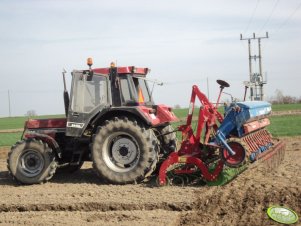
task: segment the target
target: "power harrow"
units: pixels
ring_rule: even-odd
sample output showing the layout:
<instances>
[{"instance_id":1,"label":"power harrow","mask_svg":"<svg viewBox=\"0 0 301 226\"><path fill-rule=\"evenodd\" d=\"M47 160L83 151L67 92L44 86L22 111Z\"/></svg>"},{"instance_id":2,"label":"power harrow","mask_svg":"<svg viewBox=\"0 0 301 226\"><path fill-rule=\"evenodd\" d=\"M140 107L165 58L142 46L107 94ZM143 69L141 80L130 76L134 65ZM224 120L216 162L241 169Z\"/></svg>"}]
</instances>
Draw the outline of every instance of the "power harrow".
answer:
<instances>
[{"instance_id":1,"label":"power harrow","mask_svg":"<svg viewBox=\"0 0 301 226\"><path fill-rule=\"evenodd\" d=\"M265 129L270 123L268 116L271 112L271 104L263 101L255 101L233 102L225 107L225 113L223 115L217 111L221 95L225 87L229 87L228 83L222 80L216 80L220 87L219 96L216 104L211 103L206 96L201 92L197 86L193 86L189 109L186 124L179 126L178 129L182 134L182 140L179 150L170 153L160 167L158 181L159 185L179 185L199 183L201 182L210 185L224 185L247 168L249 164L259 160L265 160L268 166L272 165L274 167L280 163L284 157L285 147L285 142L273 138L269 132ZM193 130L192 122L196 99L198 99L201 104L196 125L196 131Z\"/></svg>"}]
</instances>

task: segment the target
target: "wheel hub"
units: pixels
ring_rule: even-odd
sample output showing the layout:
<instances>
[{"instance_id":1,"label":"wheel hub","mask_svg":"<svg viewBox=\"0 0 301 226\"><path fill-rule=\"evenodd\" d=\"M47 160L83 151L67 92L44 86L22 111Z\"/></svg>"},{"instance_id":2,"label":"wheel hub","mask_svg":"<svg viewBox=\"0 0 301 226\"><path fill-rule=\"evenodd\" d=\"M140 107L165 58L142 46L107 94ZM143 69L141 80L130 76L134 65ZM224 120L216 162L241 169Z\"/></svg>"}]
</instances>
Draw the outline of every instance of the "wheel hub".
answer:
<instances>
[{"instance_id":1,"label":"wheel hub","mask_svg":"<svg viewBox=\"0 0 301 226\"><path fill-rule=\"evenodd\" d=\"M29 158L31 159L28 159L27 164L29 167L35 167L37 165L37 161L33 158Z\"/></svg>"},{"instance_id":2,"label":"wheel hub","mask_svg":"<svg viewBox=\"0 0 301 226\"><path fill-rule=\"evenodd\" d=\"M232 149L235 153L236 154L231 156L225 148L223 151L223 157L225 161L226 164L231 167L237 167L242 163L244 162L246 155L245 149L244 148L240 143L234 142L229 142L228 144Z\"/></svg>"},{"instance_id":3,"label":"wheel hub","mask_svg":"<svg viewBox=\"0 0 301 226\"><path fill-rule=\"evenodd\" d=\"M121 147L119 151L119 152L121 156L125 156L129 153L128 148L124 146L125 147Z\"/></svg>"},{"instance_id":4,"label":"wheel hub","mask_svg":"<svg viewBox=\"0 0 301 226\"><path fill-rule=\"evenodd\" d=\"M36 176L43 170L44 166L44 160L41 154L33 150L27 150L27 151L23 153L20 157L20 167L21 171L25 176L30 177L34 177Z\"/></svg>"},{"instance_id":5,"label":"wheel hub","mask_svg":"<svg viewBox=\"0 0 301 226\"><path fill-rule=\"evenodd\" d=\"M129 165L133 163L137 157L138 153L137 147L136 146L134 142L130 139L125 137L121 137L116 139L112 147L112 157L116 164Z\"/></svg>"}]
</instances>

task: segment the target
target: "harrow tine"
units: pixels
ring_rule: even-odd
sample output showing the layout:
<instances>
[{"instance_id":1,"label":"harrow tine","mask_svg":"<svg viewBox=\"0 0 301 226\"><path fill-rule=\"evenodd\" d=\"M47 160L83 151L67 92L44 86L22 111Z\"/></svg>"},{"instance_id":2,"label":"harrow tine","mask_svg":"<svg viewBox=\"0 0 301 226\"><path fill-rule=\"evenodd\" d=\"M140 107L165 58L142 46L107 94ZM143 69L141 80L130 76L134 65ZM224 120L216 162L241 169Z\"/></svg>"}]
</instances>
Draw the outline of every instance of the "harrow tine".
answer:
<instances>
[{"instance_id":1,"label":"harrow tine","mask_svg":"<svg viewBox=\"0 0 301 226\"><path fill-rule=\"evenodd\" d=\"M270 149L266 152L265 152L260 155L259 154L259 159L266 165L268 169L274 169L278 167L284 159L285 151L285 143L281 141L279 142L278 142Z\"/></svg>"}]
</instances>

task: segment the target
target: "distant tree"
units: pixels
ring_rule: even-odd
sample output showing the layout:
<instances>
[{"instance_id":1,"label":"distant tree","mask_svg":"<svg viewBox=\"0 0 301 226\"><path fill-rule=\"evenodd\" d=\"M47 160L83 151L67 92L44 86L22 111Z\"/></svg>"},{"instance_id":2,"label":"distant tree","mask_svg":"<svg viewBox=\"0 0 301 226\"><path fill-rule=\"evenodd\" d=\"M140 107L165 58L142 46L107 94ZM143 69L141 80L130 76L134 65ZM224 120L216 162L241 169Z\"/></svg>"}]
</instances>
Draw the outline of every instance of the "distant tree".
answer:
<instances>
[{"instance_id":1,"label":"distant tree","mask_svg":"<svg viewBox=\"0 0 301 226\"><path fill-rule=\"evenodd\" d=\"M276 100L278 104L283 104L284 102L284 96L282 91L278 89L277 88L275 92L276 96Z\"/></svg>"},{"instance_id":2,"label":"distant tree","mask_svg":"<svg viewBox=\"0 0 301 226\"><path fill-rule=\"evenodd\" d=\"M174 109L180 109L182 107L178 104L177 103L174 107Z\"/></svg>"},{"instance_id":3,"label":"distant tree","mask_svg":"<svg viewBox=\"0 0 301 226\"><path fill-rule=\"evenodd\" d=\"M37 116L37 114L35 110L28 110L25 115L26 116L30 117Z\"/></svg>"},{"instance_id":4,"label":"distant tree","mask_svg":"<svg viewBox=\"0 0 301 226\"><path fill-rule=\"evenodd\" d=\"M283 103L297 103L297 98L295 97L288 96L284 96L283 99Z\"/></svg>"},{"instance_id":5,"label":"distant tree","mask_svg":"<svg viewBox=\"0 0 301 226\"><path fill-rule=\"evenodd\" d=\"M301 103L301 97L298 99L297 97L293 97L288 95L284 95L282 91L278 89L276 89L275 94L275 96L273 96L270 98L270 102L273 104L286 104L297 103Z\"/></svg>"}]
</instances>

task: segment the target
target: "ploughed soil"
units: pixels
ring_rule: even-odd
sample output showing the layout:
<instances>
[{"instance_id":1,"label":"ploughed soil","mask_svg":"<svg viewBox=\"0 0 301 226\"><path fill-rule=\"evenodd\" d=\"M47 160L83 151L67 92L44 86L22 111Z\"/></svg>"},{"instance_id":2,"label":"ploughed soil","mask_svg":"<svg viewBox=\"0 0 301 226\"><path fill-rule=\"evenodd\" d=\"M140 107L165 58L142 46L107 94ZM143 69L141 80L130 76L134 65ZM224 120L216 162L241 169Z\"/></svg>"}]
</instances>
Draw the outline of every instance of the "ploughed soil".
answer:
<instances>
[{"instance_id":1,"label":"ploughed soil","mask_svg":"<svg viewBox=\"0 0 301 226\"><path fill-rule=\"evenodd\" d=\"M85 163L82 169L73 174L63 173L55 175L47 184L24 186L17 183L11 179L7 172L6 163L7 148L0 148L0 225L204 225L208 226L219 225L281 225L268 218L266 211L270 205L282 205L292 209L301 217L301 137L294 138L283 138L287 144L287 149L284 160L281 165L271 171L266 164L259 162L253 164L244 172L235 179L226 185L218 187L200 186L192 186L178 187L174 186L158 187L152 182L136 185L107 185L98 177L91 167L91 163ZM301 225L301 220L294 225Z\"/></svg>"}]
</instances>

